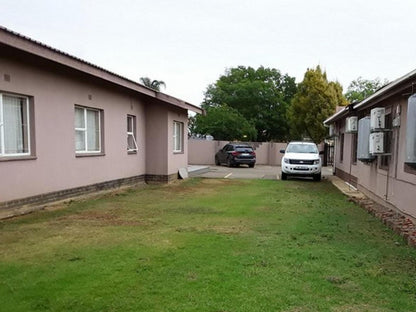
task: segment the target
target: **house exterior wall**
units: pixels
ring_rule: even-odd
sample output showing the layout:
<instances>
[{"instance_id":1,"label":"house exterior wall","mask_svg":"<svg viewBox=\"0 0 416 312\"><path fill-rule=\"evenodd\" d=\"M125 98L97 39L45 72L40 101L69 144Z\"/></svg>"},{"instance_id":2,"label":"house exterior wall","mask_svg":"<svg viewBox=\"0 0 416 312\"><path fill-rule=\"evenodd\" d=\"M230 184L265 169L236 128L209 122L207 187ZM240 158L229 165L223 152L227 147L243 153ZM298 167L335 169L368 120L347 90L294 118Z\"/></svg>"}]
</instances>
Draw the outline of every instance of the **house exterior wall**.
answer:
<instances>
[{"instance_id":1,"label":"house exterior wall","mask_svg":"<svg viewBox=\"0 0 416 312\"><path fill-rule=\"evenodd\" d=\"M150 175L166 175L168 166L167 160L168 144L168 139L166 135L168 132L168 113L162 105L157 104L155 105L150 105L146 107L146 119L145 123L147 136L146 137L146 173Z\"/></svg>"},{"instance_id":2,"label":"house exterior wall","mask_svg":"<svg viewBox=\"0 0 416 312\"><path fill-rule=\"evenodd\" d=\"M188 110L203 114L202 109L184 101L144 86L121 76L0 26L0 219L35 210L45 203L107 189L149 181L166 182L177 178L178 169L187 165L187 141L183 140L183 148L177 156L172 154L172 136L173 120L183 121L184 139ZM96 138L100 131L101 135L99 147Z\"/></svg>"},{"instance_id":3,"label":"house exterior wall","mask_svg":"<svg viewBox=\"0 0 416 312\"><path fill-rule=\"evenodd\" d=\"M163 176L165 180L169 181L177 177L178 168L186 168L188 163L188 147L186 130L187 128L187 110L178 108L169 108L160 104L154 103L153 105L149 105L146 109L146 175L153 176ZM182 152L177 153L173 152L173 127L174 121L183 123L182 143L183 141Z\"/></svg>"},{"instance_id":4,"label":"house exterior wall","mask_svg":"<svg viewBox=\"0 0 416 312\"><path fill-rule=\"evenodd\" d=\"M28 96L33 99L34 113L33 119L35 132L31 134L36 143L36 159L0 161L0 174L8 179L0 179L0 202L66 189L145 174L145 156L146 143L145 114L144 103L131 94L122 91L93 81L83 77L60 72L46 65L39 67L17 60L0 57L0 91ZM103 110L104 150L104 155L87 157L77 157L75 153L74 132L74 105L79 105ZM135 154L127 154L126 132L127 114L136 116L137 126L136 132L139 149ZM4 75L9 75L10 81L3 79Z\"/></svg>"},{"instance_id":5,"label":"house exterior wall","mask_svg":"<svg viewBox=\"0 0 416 312\"><path fill-rule=\"evenodd\" d=\"M167 134L168 142L167 156L168 158L168 175L170 176L177 173L179 168L186 168L188 164L188 151L187 128L187 124L188 116L186 110L179 109L175 109L168 112L168 136ZM182 139L182 152L174 152L173 127L174 122L179 122L183 124Z\"/></svg>"},{"instance_id":6,"label":"house exterior wall","mask_svg":"<svg viewBox=\"0 0 416 312\"><path fill-rule=\"evenodd\" d=\"M406 169L405 161L406 129L407 97L401 94L397 94L386 98L371 107L357 111L359 118L369 115L371 108L378 107L385 107L391 109L392 116L396 116L397 108L399 105L400 117L400 127L393 127L391 132L390 159L388 167L381 167L381 156L377 156L374 161L367 163L362 162L358 160L356 164L351 164L352 139L352 134L344 133L344 161L340 163L340 134L344 132L345 117L335 122L337 128L339 132L336 138L336 154L335 173L348 182L350 180L355 181L358 189L377 202L391 208L397 209L410 216L416 218L415 191L416 193L416 171L410 172L412 170Z\"/></svg>"}]
</instances>

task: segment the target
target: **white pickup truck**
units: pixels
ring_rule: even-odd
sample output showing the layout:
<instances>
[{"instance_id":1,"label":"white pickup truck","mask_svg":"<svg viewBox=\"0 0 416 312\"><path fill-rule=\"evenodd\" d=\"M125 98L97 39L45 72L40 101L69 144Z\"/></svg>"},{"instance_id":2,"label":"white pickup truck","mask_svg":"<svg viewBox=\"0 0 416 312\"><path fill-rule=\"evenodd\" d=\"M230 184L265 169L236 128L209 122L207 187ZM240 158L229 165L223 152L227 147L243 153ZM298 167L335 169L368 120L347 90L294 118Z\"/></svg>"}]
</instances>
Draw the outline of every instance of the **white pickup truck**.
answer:
<instances>
[{"instance_id":1,"label":"white pickup truck","mask_svg":"<svg viewBox=\"0 0 416 312\"><path fill-rule=\"evenodd\" d=\"M321 181L321 171L322 165L318 149L316 144L311 142L290 142L285 150L281 150L280 152L285 154L284 155L281 162L281 179L286 180L288 176L292 176L311 177L316 181Z\"/></svg>"}]
</instances>

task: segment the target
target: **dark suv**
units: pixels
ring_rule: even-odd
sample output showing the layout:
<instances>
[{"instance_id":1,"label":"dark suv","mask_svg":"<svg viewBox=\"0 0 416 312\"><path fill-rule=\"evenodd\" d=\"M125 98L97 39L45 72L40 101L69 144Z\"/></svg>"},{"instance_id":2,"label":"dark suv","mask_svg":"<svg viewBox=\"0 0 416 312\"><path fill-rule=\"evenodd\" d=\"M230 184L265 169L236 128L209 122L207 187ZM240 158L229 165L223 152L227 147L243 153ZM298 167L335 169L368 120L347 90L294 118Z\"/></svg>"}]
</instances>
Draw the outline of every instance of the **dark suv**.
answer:
<instances>
[{"instance_id":1,"label":"dark suv","mask_svg":"<svg viewBox=\"0 0 416 312\"><path fill-rule=\"evenodd\" d=\"M230 167L235 166L242 164L247 164L252 169L255 165L256 159L256 155L252 147L246 144L238 143L230 143L225 145L221 150L216 153L215 158L215 164L217 165L226 164Z\"/></svg>"}]
</instances>

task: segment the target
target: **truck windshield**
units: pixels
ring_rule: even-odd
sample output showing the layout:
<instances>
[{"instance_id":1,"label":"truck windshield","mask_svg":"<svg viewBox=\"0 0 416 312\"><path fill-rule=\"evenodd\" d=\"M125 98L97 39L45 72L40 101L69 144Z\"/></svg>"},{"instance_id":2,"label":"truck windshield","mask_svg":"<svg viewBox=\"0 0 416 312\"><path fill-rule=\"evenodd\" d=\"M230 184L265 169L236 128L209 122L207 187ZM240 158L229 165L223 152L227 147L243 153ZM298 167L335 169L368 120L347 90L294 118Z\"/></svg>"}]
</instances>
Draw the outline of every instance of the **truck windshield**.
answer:
<instances>
[{"instance_id":1,"label":"truck windshield","mask_svg":"<svg viewBox=\"0 0 416 312\"><path fill-rule=\"evenodd\" d=\"M287 148L286 152L291 153L318 153L318 151L316 146L311 144L289 144L289 146Z\"/></svg>"}]
</instances>

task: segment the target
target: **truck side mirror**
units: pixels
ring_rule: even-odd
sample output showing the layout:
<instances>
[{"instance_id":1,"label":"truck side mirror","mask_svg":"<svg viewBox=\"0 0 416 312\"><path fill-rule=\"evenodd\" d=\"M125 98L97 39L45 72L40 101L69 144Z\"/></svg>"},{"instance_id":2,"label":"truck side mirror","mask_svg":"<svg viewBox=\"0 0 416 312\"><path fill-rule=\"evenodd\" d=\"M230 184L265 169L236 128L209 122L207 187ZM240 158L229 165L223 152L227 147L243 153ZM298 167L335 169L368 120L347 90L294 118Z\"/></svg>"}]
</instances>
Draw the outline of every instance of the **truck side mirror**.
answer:
<instances>
[{"instance_id":1,"label":"truck side mirror","mask_svg":"<svg viewBox=\"0 0 416 312\"><path fill-rule=\"evenodd\" d=\"M286 152L284 151L286 150L282 149L281 148L280 153L284 154Z\"/></svg>"}]
</instances>

